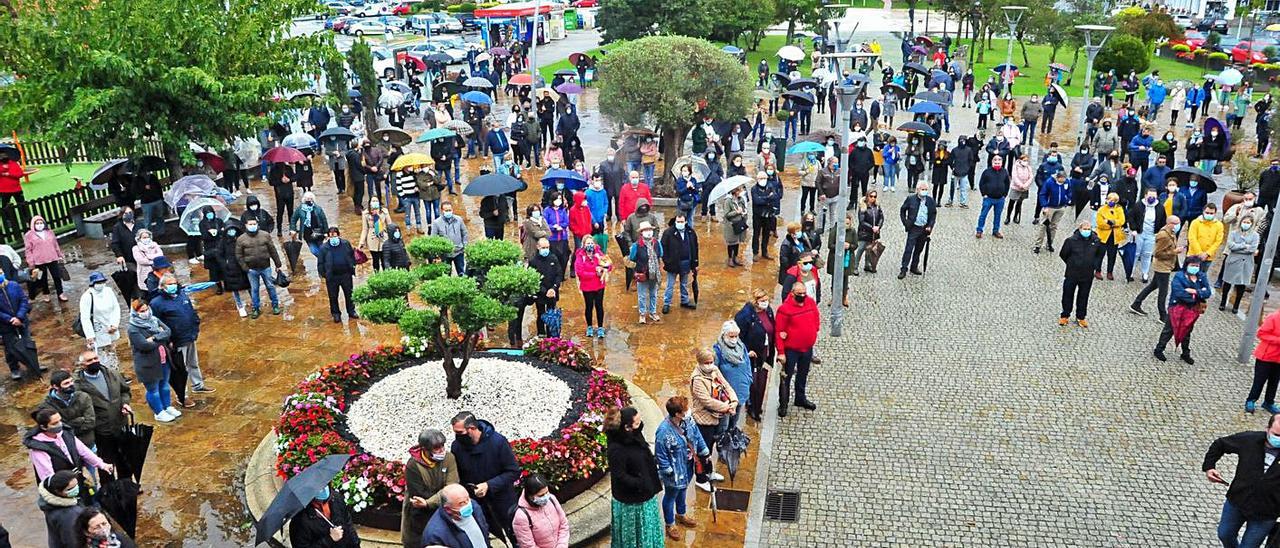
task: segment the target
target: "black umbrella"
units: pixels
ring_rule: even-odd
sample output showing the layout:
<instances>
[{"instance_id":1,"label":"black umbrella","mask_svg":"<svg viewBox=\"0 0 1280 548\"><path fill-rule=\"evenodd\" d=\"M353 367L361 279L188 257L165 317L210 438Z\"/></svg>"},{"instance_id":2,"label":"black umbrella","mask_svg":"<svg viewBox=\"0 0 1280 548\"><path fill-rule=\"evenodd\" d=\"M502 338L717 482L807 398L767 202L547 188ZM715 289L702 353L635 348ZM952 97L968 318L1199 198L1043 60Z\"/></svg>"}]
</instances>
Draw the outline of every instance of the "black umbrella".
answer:
<instances>
[{"instance_id":1,"label":"black umbrella","mask_svg":"<svg viewBox=\"0 0 1280 548\"><path fill-rule=\"evenodd\" d=\"M859 73L854 73L847 76L845 80L849 81L855 84L860 84L864 85L868 84L872 82L871 78L863 74Z\"/></svg>"},{"instance_id":2,"label":"black umbrella","mask_svg":"<svg viewBox=\"0 0 1280 548\"><path fill-rule=\"evenodd\" d=\"M255 525L257 531L254 546L264 542L283 528L285 522L307 506L342 469L350 458L346 453L326 456L287 481Z\"/></svg>"},{"instance_id":3,"label":"black umbrella","mask_svg":"<svg viewBox=\"0 0 1280 548\"><path fill-rule=\"evenodd\" d=\"M444 53L434 53L425 57L424 60L428 62L444 64L445 66L453 62L452 58L448 55Z\"/></svg>"},{"instance_id":4,"label":"black umbrella","mask_svg":"<svg viewBox=\"0 0 1280 548\"><path fill-rule=\"evenodd\" d=\"M572 69L560 69L554 73L554 75L561 76L575 76L578 74L576 70Z\"/></svg>"},{"instance_id":5,"label":"black umbrella","mask_svg":"<svg viewBox=\"0 0 1280 548\"><path fill-rule=\"evenodd\" d=\"M101 190L106 188L107 181L113 174L117 167L128 162L128 159L117 159L108 161L98 168L92 175L88 184L96 190Z\"/></svg>"},{"instance_id":6,"label":"black umbrella","mask_svg":"<svg viewBox=\"0 0 1280 548\"><path fill-rule=\"evenodd\" d=\"M320 98L320 95L314 91L307 90L293 93L288 96L288 100L293 100L305 97L316 98Z\"/></svg>"},{"instance_id":7,"label":"black umbrella","mask_svg":"<svg viewBox=\"0 0 1280 548\"><path fill-rule=\"evenodd\" d=\"M930 70L920 63L911 62L905 64L904 68L908 71L918 72L917 73L923 76L930 76Z\"/></svg>"},{"instance_id":8,"label":"black umbrella","mask_svg":"<svg viewBox=\"0 0 1280 548\"><path fill-rule=\"evenodd\" d=\"M391 143L400 146L405 146L412 142L412 136L402 129L394 127L386 127L373 131L373 138L374 142L378 142L382 140L384 135L389 136Z\"/></svg>"},{"instance_id":9,"label":"black umbrella","mask_svg":"<svg viewBox=\"0 0 1280 548\"><path fill-rule=\"evenodd\" d=\"M810 78L800 78L791 82L786 86L788 90L802 90L808 88L818 88L818 82Z\"/></svg>"},{"instance_id":10,"label":"black umbrella","mask_svg":"<svg viewBox=\"0 0 1280 548\"><path fill-rule=\"evenodd\" d=\"M350 129L340 126L336 126L327 129L320 134L320 139L323 140L327 139L336 140L350 140L355 138L355 134Z\"/></svg>"},{"instance_id":11,"label":"black umbrella","mask_svg":"<svg viewBox=\"0 0 1280 548\"><path fill-rule=\"evenodd\" d=\"M120 290L122 296L126 302L131 302L137 290L137 277L134 271L122 268L111 274L111 278Z\"/></svg>"},{"instance_id":12,"label":"black umbrella","mask_svg":"<svg viewBox=\"0 0 1280 548\"><path fill-rule=\"evenodd\" d=\"M907 122L899 126L897 129L908 133L920 133L929 136L936 136L936 131L930 126L924 123L912 121L913 122Z\"/></svg>"},{"instance_id":13,"label":"black umbrella","mask_svg":"<svg viewBox=\"0 0 1280 548\"><path fill-rule=\"evenodd\" d=\"M881 89L882 93L887 94L891 90L900 96L905 95L907 91L905 87L899 84L891 82L882 86Z\"/></svg>"},{"instance_id":14,"label":"black umbrella","mask_svg":"<svg viewBox=\"0 0 1280 548\"><path fill-rule=\"evenodd\" d=\"M790 91L783 94L781 96L795 103L804 103L808 105L814 105L815 99L811 93Z\"/></svg>"},{"instance_id":15,"label":"black umbrella","mask_svg":"<svg viewBox=\"0 0 1280 548\"><path fill-rule=\"evenodd\" d=\"M165 161L160 157L152 155L142 155L131 160L131 166L135 172L146 172L160 170L166 167Z\"/></svg>"},{"instance_id":16,"label":"black umbrella","mask_svg":"<svg viewBox=\"0 0 1280 548\"><path fill-rule=\"evenodd\" d=\"M791 82L791 77L784 73L780 72L776 72L771 74L772 78L777 81L778 84L785 87L787 85Z\"/></svg>"},{"instance_id":17,"label":"black umbrella","mask_svg":"<svg viewBox=\"0 0 1280 548\"><path fill-rule=\"evenodd\" d=\"M136 537L137 511L137 503L140 490L139 484L127 477L113 478L103 470L99 475L103 484L97 495L99 506L112 518L132 537Z\"/></svg>"},{"instance_id":18,"label":"black umbrella","mask_svg":"<svg viewBox=\"0 0 1280 548\"><path fill-rule=\"evenodd\" d=\"M463 194L473 196L492 196L505 194L518 191L523 186L520 180L508 175L500 173L490 173L476 178L463 189Z\"/></svg>"},{"instance_id":19,"label":"black umbrella","mask_svg":"<svg viewBox=\"0 0 1280 548\"><path fill-rule=\"evenodd\" d=\"M913 97L917 100L922 101L928 101L942 105L948 105L949 103L947 95L945 93L936 91L928 91L924 92L918 93Z\"/></svg>"},{"instance_id":20,"label":"black umbrella","mask_svg":"<svg viewBox=\"0 0 1280 548\"><path fill-rule=\"evenodd\" d=\"M122 431L119 442L119 446L123 467L127 469L128 476L132 477L140 483L143 469L155 426L135 423L135 415L130 414L128 424Z\"/></svg>"},{"instance_id":21,"label":"black umbrella","mask_svg":"<svg viewBox=\"0 0 1280 548\"><path fill-rule=\"evenodd\" d=\"M750 443L750 438L737 426L727 431L718 438L717 448L720 462L724 464L732 482L738 470L741 459Z\"/></svg>"},{"instance_id":22,"label":"black umbrella","mask_svg":"<svg viewBox=\"0 0 1280 548\"><path fill-rule=\"evenodd\" d=\"M302 242L298 240L294 239L283 244L283 248L290 266L290 271L295 273L298 269L298 263L302 247Z\"/></svg>"},{"instance_id":23,"label":"black umbrella","mask_svg":"<svg viewBox=\"0 0 1280 548\"><path fill-rule=\"evenodd\" d=\"M1197 180L1197 189L1203 191L1207 194L1212 194L1217 190L1217 186L1212 174L1198 168L1190 166L1181 166L1170 170L1166 176L1166 179L1171 178L1177 179L1179 186L1189 186L1190 180Z\"/></svg>"}]
</instances>

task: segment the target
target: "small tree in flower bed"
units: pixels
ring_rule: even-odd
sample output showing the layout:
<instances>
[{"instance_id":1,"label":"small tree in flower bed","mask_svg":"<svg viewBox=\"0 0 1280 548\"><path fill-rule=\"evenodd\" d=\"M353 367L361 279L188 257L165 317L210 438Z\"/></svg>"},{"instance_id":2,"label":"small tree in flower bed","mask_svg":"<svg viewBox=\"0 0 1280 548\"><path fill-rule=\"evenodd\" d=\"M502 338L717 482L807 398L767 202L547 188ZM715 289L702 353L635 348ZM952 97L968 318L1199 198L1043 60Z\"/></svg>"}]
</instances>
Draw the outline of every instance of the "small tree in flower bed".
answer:
<instances>
[{"instance_id":1,"label":"small tree in flower bed","mask_svg":"<svg viewBox=\"0 0 1280 548\"><path fill-rule=\"evenodd\" d=\"M592 371L594 364L591 355L581 346L569 339L535 337L526 342L524 349L525 354L545 361L562 365L576 371L583 372Z\"/></svg>"}]
</instances>

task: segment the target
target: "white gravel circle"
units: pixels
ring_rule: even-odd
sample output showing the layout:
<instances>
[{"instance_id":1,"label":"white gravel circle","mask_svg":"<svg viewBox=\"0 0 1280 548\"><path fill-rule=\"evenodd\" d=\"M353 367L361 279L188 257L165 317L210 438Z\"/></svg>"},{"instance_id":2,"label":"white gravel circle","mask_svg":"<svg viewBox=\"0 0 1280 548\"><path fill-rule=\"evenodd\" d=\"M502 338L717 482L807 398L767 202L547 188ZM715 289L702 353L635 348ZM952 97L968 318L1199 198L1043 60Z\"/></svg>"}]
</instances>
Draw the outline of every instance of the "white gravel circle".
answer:
<instances>
[{"instance_id":1,"label":"white gravel circle","mask_svg":"<svg viewBox=\"0 0 1280 548\"><path fill-rule=\"evenodd\" d=\"M446 378L440 360L407 368L377 382L351 405L347 414L347 426L366 451L380 458L402 461L407 458L409 448L416 444L419 431L428 427L440 429L451 441L453 437L449 421L460 411L472 411L478 418L491 422L496 430L511 440L522 438L542 438L557 431L561 420L571 406L572 391L564 381L527 363L488 357L476 357L471 360L463 379L463 396L455 401L445 397Z\"/></svg>"}]
</instances>

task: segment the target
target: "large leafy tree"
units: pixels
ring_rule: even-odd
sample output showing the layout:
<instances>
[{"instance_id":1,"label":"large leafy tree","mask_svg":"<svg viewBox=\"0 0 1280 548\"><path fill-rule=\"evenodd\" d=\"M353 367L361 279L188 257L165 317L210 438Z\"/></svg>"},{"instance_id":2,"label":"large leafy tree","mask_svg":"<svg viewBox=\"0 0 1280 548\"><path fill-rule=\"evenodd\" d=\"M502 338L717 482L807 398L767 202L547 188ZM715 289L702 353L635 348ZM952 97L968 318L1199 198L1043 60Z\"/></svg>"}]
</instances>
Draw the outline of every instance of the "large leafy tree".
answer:
<instances>
[{"instance_id":1,"label":"large leafy tree","mask_svg":"<svg viewBox=\"0 0 1280 548\"><path fill-rule=\"evenodd\" d=\"M712 31L709 36L714 40L731 43L738 43L739 39L745 36L748 48L754 50L763 36L763 32L774 20L777 2L773 0L708 0L708 8L714 13L720 14L713 20Z\"/></svg>"},{"instance_id":2,"label":"large leafy tree","mask_svg":"<svg viewBox=\"0 0 1280 548\"><path fill-rule=\"evenodd\" d=\"M84 145L91 154L133 149L141 138L159 139L173 167L189 142L222 143L265 126L278 110L292 105L276 101L276 96L308 87L307 75L313 74L332 47L324 35L290 35L292 19L318 10L316 0L34 0L21 2L10 21L0 26L0 71L17 74L14 84L0 88L0 125L20 129L54 145L69 148Z\"/></svg>"},{"instance_id":3,"label":"large leafy tree","mask_svg":"<svg viewBox=\"0 0 1280 548\"><path fill-rule=\"evenodd\" d=\"M822 8L823 2L819 0L777 0L774 15L774 22L787 24L787 31L786 38L788 43L792 42L797 26L801 24L817 27L825 20L824 14L826 10Z\"/></svg>"},{"instance_id":4,"label":"large leafy tree","mask_svg":"<svg viewBox=\"0 0 1280 548\"><path fill-rule=\"evenodd\" d=\"M665 34L691 36L709 36L717 19L721 14L712 11L709 3L702 0L665 0L656 2L651 0L603 0L597 14L597 24L602 30L602 41L606 43L622 40L632 40L647 36Z\"/></svg>"},{"instance_id":5,"label":"large leafy tree","mask_svg":"<svg viewBox=\"0 0 1280 548\"><path fill-rule=\"evenodd\" d=\"M369 45L362 40L357 40L347 54L347 62L358 80L361 94L361 100L365 107L362 112L367 135L378 129L377 109L381 91L381 83L374 68L372 51Z\"/></svg>"},{"instance_id":6,"label":"large leafy tree","mask_svg":"<svg viewBox=\"0 0 1280 548\"><path fill-rule=\"evenodd\" d=\"M602 60L601 72L610 75L600 83L599 107L602 113L617 121L632 125L655 124L661 128L665 166L673 165L683 147L685 136L692 129L695 113L705 108L705 114L720 120L738 120L749 111L754 84L747 68L706 40L672 36L659 36L630 41L614 49Z\"/></svg>"}]
</instances>

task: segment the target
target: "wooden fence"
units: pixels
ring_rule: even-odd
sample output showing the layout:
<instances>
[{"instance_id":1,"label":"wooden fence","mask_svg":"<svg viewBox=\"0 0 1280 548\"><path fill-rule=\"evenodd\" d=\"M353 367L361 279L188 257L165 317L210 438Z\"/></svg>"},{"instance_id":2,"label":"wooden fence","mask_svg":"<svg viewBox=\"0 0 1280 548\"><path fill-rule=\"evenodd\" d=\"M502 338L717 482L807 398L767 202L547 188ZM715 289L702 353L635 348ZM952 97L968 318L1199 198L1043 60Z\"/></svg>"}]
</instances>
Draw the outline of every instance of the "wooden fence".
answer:
<instances>
[{"instance_id":1,"label":"wooden fence","mask_svg":"<svg viewBox=\"0 0 1280 548\"><path fill-rule=\"evenodd\" d=\"M17 248L22 245L23 235L29 228L29 221L35 215L41 215L51 229L61 232L74 227L72 215L73 208L97 199L107 197L108 191L96 191L85 187L80 189L72 189L40 197L26 202L24 206L17 206L9 202L0 202L0 241ZM86 209L82 214L86 217L116 208L113 202L99 207Z\"/></svg>"},{"instance_id":2,"label":"wooden fence","mask_svg":"<svg viewBox=\"0 0 1280 548\"><path fill-rule=\"evenodd\" d=\"M159 156L163 157L162 147L159 141L151 140L141 141L141 150L134 149L130 150L123 149L111 151L106 157L96 154L90 154L83 145L73 148L56 147L44 142L34 141L21 141L20 144L25 156L26 165L35 166L58 164L69 162L74 163L87 163L104 162L111 159L127 157L138 154Z\"/></svg>"}]
</instances>

